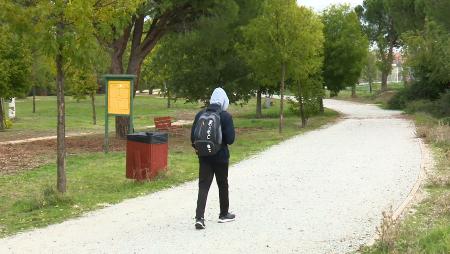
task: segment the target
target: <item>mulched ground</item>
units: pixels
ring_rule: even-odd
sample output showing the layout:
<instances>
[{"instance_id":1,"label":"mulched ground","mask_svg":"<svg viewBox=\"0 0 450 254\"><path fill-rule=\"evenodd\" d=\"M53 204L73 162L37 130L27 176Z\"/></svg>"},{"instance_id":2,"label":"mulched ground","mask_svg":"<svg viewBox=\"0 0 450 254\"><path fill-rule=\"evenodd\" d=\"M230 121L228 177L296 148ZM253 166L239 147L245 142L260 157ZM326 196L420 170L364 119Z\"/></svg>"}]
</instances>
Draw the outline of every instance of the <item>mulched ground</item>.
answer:
<instances>
[{"instance_id":1,"label":"mulched ground","mask_svg":"<svg viewBox=\"0 0 450 254\"><path fill-rule=\"evenodd\" d=\"M17 144L0 145L0 175L11 174L36 168L56 160L56 139L54 140L46 140ZM68 155L72 155L91 152L103 152L104 135L98 134L86 135L88 136L72 137L66 138L66 150ZM187 149L191 149L190 138L190 128L182 128L180 135L169 135L169 149L173 152L182 152ZM125 151L126 147L126 140L121 140L114 137L110 137L110 144L109 151ZM259 128L235 128L238 135L244 132L259 131Z\"/></svg>"},{"instance_id":2,"label":"mulched ground","mask_svg":"<svg viewBox=\"0 0 450 254\"><path fill-rule=\"evenodd\" d=\"M56 139L54 140L46 140L17 144L0 145L0 175L13 174L22 171L33 169L56 160ZM102 152L103 148L104 136L100 134L95 134L91 135L66 138L66 149L68 155L72 155L91 152ZM172 151L181 151L190 146L190 128L183 128L180 135L169 135L169 146ZM126 140L121 140L114 137L110 137L109 145L109 151L125 151L126 147Z\"/></svg>"},{"instance_id":3,"label":"mulched ground","mask_svg":"<svg viewBox=\"0 0 450 254\"><path fill-rule=\"evenodd\" d=\"M48 163L54 161L56 157L56 139L54 140L46 140L17 144L0 145L0 174L10 174L18 171L29 170ZM103 151L103 135L90 135L88 136L66 138L66 144L67 154L76 154L90 152L99 152ZM125 141L114 138L110 138L110 151L119 151L125 149Z\"/></svg>"}]
</instances>

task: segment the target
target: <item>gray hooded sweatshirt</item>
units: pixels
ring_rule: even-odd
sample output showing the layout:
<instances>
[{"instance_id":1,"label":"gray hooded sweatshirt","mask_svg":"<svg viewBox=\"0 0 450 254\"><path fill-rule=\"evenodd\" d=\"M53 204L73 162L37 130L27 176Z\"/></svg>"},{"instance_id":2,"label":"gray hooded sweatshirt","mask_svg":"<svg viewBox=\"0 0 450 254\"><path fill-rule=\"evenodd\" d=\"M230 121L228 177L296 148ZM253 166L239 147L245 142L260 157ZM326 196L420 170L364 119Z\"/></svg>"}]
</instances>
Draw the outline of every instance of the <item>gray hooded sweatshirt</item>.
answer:
<instances>
[{"instance_id":1,"label":"gray hooded sweatshirt","mask_svg":"<svg viewBox=\"0 0 450 254\"><path fill-rule=\"evenodd\" d=\"M210 100L210 105L205 109L215 111L221 110L220 117L221 117L222 139L222 147L220 151L216 154L212 156L204 157L198 157L202 160L213 162L224 162L228 163L230 155L229 153L228 146L234 143L235 137L235 132L232 117L227 111L229 104L229 100L224 89L220 88L216 88L213 93ZM197 122L200 116L204 111L203 109L202 111L198 112L196 116L192 127L191 134L191 142L194 143L194 130Z\"/></svg>"}]
</instances>

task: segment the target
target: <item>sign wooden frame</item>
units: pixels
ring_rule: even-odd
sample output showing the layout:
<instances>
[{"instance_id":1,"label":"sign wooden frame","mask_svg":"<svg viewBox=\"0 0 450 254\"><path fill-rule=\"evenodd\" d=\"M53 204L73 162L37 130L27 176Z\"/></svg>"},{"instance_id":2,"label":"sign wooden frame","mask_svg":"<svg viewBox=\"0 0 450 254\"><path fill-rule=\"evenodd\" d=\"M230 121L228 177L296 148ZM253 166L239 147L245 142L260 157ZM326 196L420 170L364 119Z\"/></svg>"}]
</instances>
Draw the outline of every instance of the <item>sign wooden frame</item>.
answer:
<instances>
[{"instance_id":1,"label":"sign wooden frame","mask_svg":"<svg viewBox=\"0 0 450 254\"><path fill-rule=\"evenodd\" d=\"M105 127L104 148L104 152L108 154L109 146L109 116L127 116L130 118L129 123L129 134L133 133L133 128L134 94L134 86L136 75L112 75L108 74L103 76L105 91Z\"/></svg>"}]
</instances>

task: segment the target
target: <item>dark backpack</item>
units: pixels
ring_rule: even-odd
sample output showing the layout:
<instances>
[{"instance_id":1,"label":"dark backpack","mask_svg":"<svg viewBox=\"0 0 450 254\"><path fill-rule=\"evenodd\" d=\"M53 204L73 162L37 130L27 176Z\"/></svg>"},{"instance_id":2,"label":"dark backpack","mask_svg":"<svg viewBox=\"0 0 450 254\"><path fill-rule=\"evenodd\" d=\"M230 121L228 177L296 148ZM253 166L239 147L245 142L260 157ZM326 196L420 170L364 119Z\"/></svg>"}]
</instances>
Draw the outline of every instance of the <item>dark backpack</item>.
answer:
<instances>
[{"instance_id":1,"label":"dark backpack","mask_svg":"<svg viewBox=\"0 0 450 254\"><path fill-rule=\"evenodd\" d=\"M221 149L222 145L222 135L221 120L220 116L221 110L216 111L204 110L199 117L194 130L194 146L198 152L198 156L211 156L216 154Z\"/></svg>"}]
</instances>

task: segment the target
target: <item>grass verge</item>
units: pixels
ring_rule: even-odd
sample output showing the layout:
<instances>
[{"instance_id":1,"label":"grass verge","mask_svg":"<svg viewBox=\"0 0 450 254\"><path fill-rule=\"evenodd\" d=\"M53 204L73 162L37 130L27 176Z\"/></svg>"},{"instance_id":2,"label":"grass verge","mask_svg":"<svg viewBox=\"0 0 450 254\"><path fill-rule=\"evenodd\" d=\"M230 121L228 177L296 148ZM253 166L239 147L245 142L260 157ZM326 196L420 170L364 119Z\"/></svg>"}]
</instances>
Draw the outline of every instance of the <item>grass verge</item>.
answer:
<instances>
[{"instance_id":1,"label":"grass verge","mask_svg":"<svg viewBox=\"0 0 450 254\"><path fill-rule=\"evenodd\" d=\"M438 120L426 114L418 113L413 116L417 126L417 135L425 140L429 145L433 152L436 164L434 170L428 174L428 178L425 187L427 195L423 200L412 209L410 214L400 221L395 221L389 220L388 216L385 215L381 226L381 232L379 240L372 246L363 248L361 252L365 254L392 253L422 253L443 254L450 253L450 126L444 124Z\"/></svg>"},{"instance_id":2,"label":"grass verge","mask_svg":"<svg viewBox=\"0 0 450 254\"><path fill-rule=\"evenodd\" d=\"M381 83L377 83L372 85L372 93L370 93L369 85L365 84L356 86L356 97L352 97L351 93L351 88L347 87L346 89L339 92L338 96L332 99L338 99L351 101L364 103L377 104L381 106L382 108L386 108L388 102L395 94L405 86L401 83L388 83L388 90L384 92L381 92Z\"/></svg>"},{"instance_id":3,"label":"grass verge","mask_svg":"<svg viewBox=\"0 0 450 254\"><path fill-rule=\"evenodd\" d=\"M54 189L56 177L56 167L54 163L48 164L33 170L11 175L0 176L0 238L21 231L64 221L110 204L117 203L125 199L147 194L183 183L197 178L197 160L192 151L189 139L189 130L186 128L186 136L179 138L175 138L170 142L169 169L167 173L160 176L155 181L141 182L135 182L124 178L125 165L125 157L124 152L114 152L106 155L102 153L86 153L67 156L67 168L68 190L65 195L58 194ZM307 128L299 129L299 119L291 113L286 113L284 134L278 134L277 108L273 107L264 111L266 118L260 119L253 118L254 102L250 102L246 107L231 106L230 110L233 114L238 133L236 142L231 148L232 159L230 163L236 163L258 152L295 135L320 127L337 119L338 113L327 110L323 115L312 117Z\"/></svg>"},{"instance_id":4,"label":"grass verge","mask_svg":"<svg viewBox=\"0 0 450 254\"><path fill-rule=\"evenodd\" d=\"M56 135L56 120L57 112L55 96L38 96L36 99L36 113L32 113L32 98L18 99L16 102L16 119L14 120L12 128L0 133L0 141L12 140L37 136ZM190 119L192 114L200 108L200 104L192 103L185 103L181 100L176 102L172 102L170 110L167 107L167 101L163 98L156 96L141 95L134 98L134 120L135 128L141 129L154 124L153 117L158 116L170 116L176 119ZM96 111L97 125L93 124L92 108L89 100L84 100L78 101L69 96L66 96L66 129L68 133L77 132L101 132L104 130L105 114L105 99L104 95L96 95ZM109 127L114 127L114 117L109 117Z\"/></svg>"}]
</instances>

